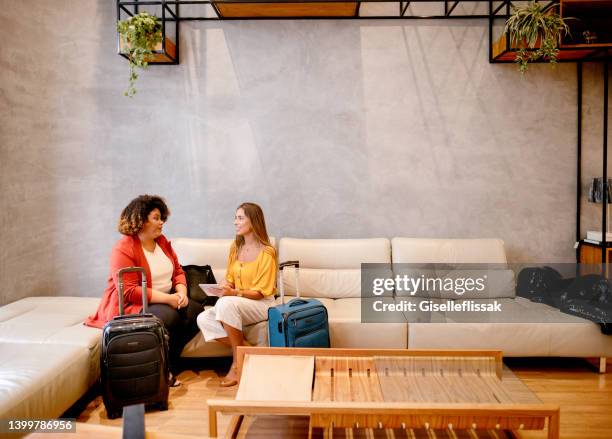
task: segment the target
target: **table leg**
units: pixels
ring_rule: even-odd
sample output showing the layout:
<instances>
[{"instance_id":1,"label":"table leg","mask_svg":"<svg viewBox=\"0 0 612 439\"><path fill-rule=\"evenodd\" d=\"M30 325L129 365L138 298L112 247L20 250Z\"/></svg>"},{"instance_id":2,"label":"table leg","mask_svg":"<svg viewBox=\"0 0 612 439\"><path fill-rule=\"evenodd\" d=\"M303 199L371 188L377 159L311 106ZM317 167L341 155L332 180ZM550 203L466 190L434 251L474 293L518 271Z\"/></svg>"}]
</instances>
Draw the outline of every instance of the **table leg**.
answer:
<instances>
[{"instance_id":1,"label":"table leg","mask_svg":"<svg viewBox=\"0 0 612 439\"><path fill-rule=\"evenodd\" d=\"M217 411L215 408L209 407L209 436L212 437L217 437L218 432L217 431Z\"/></svg>"},{"instance_id":2,"label":"table leg","mask_svg":"<svg viewBox=\"0 0 612 439\"><path fill-rule=\"evenodd\" d=\"M560 435L560 416L559 412L553 414L549 416L548 431L548 439L559 439Z\"/></svg>"},{"instance_id":3,"label":"table leg","mask_svg":"<svg viewBox=\"0 0 612 439\"><path fill-rule=\"evenodd\" d=\"M230 420L229 427L228 425L227 431L224 437L227 439L235 439L238 437L244 417L243 415L234 415Z\"/></svg>"}]
</instances>

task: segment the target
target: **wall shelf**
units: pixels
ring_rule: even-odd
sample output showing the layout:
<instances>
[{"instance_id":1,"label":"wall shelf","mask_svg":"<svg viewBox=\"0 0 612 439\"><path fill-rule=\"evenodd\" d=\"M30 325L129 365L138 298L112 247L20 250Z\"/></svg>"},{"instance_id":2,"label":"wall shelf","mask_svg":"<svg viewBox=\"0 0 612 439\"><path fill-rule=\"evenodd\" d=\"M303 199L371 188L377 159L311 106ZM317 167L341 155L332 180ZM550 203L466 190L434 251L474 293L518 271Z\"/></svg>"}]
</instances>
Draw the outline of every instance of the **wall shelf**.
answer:
<instances>
[{"instance_id":1,"label":"wall shelf","mask_svg":"<svg viewBox=\"0 0 612 439\"><path fill-rule=\"evenodd\" d=\"M178 64L176 44L166 36L164 43L160 43L155 47L153 54L145 57L146 61L150 64ZM128 57L125 51L124 45L120 38L119 45L119 54L127 59Z\"/></svg>"},{"instance_id":2,"label":"wall shelf","mask_svg":"<svg viewBox=\"0 0 612 439\"><path fill-rule=\"evenodd\" d=\"M558 61L563 62L593 61L602 60L612 54L612 0L557 0L550 3L558 4L560 13L570 27L570 35L566 35L559 46ZM509 33L503 32L494 39L493 34L495 24L504 24L511 13L512 1L490 2L490 4L499 3L497 9L491 9L491 14L489 18L491 35L490 62L495 63L514 62L519 49L511 46ZM597 34L597 43L587 45L583 33L586 29ZM547 60L539 60L539 62L547 62Z\"/></svg>"},{"instance_id":3,"label":"wall shelf","mask_svg":"<svg viewBox=\"0 0 612 439\"><path fill-rule=\"evenodd\" d=\"M557 58L557 62L572 62L602 59L607 56L607 50L612 50L612 44L603 44L599 45L589 44L582 44L578 45L567 45L561 46ZM515 62L516 57L518 50L517 48L511 48L507 37L504 33L499 39L492 44L492 62Z\"/></svg>"},{"instance_id":4,"label":"wall shelf","mask_svg":"<svg viewBox=\"0 0 612 439\"><path fill-rule=\"evenodd\" d=\"M259 1L253 2L243 0L239 2L233 1L214 1L213 4L218 12L220 18L283 18L287 17L296 18L331 17L354 17L359 14L359 4L356 2L347 2L329 1L312 3L312 2L279 1L277 2L263 2Z\"/></svg>"}]
</instances>

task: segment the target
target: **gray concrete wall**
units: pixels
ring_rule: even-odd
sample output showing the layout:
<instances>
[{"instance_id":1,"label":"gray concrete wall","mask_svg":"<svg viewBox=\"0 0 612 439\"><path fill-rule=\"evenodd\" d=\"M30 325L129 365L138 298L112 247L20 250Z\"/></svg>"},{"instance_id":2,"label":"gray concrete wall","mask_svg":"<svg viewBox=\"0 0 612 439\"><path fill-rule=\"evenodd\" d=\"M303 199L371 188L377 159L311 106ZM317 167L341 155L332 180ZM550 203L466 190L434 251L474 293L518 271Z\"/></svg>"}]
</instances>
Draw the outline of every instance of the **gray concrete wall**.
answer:
<instances>
[{"instance_id":1,"label":"gray concrete wall","mask_svg":"<svg viewBox=\"0 0 612 439\"><path fill-rule=\"evenodd\" d=\"M181 65L153 67L141 75L136 99L123 98L128 76L128 64L115 53L114 3L107 0L3 1L0 10L0 71L1 261L2 304L31 295L100 295L104 287L110 250L118 235L115 229L118 213L131 198L144 192L164 195L173 212L165 231L168 236L231 237L234 208L245 199L263 205L272 236L340 238L384 236L441 237L498 237L505 240L511 261L571 261L574 255L576 130L576 65L567 63L554 69L536 64L523 79L512 65L492 65L487 62L487 21L284 21L186 22L181 25ZM601 66L585 67L585 156L593 167L601 144ZM590 167L584 178L601 171Z\"/></svg>"}]
</instances>

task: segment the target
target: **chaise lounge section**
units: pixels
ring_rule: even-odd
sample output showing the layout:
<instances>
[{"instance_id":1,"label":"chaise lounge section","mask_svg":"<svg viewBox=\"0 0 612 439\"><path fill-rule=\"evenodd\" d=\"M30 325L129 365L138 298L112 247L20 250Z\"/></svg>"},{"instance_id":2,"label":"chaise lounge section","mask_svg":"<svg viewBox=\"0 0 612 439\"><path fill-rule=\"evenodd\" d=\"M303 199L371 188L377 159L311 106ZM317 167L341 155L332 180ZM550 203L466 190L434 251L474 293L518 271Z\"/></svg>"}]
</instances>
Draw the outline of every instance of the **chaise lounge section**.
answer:
<instances>
[{"instance_id":1,"label":"chaise lounge section","mask_svg":"<svg viewBox=\"0 0 612 439\"><path fill-rule=\"evenodd\" d=\"M82 321L97 308L100 298L72 297L31 297L0 307L0 418L6 419L33 418L54 418L59 416L75 403L99 378L99 359L100 329L83 326Z\"/></svg>"}]
</instances>

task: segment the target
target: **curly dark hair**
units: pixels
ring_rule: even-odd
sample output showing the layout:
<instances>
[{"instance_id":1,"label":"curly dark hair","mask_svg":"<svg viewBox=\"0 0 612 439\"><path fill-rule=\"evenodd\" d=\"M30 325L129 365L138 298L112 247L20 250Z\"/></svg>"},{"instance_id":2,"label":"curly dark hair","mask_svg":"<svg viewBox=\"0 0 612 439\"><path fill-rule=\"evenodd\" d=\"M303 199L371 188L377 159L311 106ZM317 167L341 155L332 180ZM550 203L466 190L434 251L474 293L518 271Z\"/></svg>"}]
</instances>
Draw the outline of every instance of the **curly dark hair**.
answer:
<instances>
[{"instance_id":1,"label":"curly dark hair","mask_svg":"<svg viewBox=\"0 0 612 439\"><path fill-rule=\"evenodd\" d=\"M156 195L140 195L129 203L122 211L119 220L118 227L118 231L122 234L130 236L134 236L140 232L147 221L149 215L154 209L158 208L161 214L161 219L165 222L170 214L170 212L163 198Z\"/></svg>"}]
</instances>

